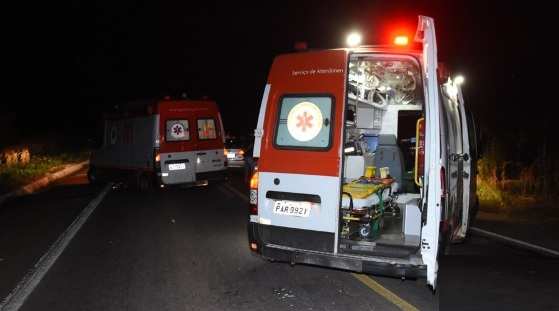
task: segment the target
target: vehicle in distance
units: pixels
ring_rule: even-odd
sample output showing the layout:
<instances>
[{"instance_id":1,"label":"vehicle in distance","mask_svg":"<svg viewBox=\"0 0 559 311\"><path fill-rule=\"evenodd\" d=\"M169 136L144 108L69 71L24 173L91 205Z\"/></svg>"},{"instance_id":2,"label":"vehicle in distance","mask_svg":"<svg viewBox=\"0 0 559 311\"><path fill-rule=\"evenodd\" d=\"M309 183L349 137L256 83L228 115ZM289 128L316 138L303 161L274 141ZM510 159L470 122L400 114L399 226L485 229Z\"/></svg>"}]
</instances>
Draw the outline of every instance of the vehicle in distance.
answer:
<instances>
[{"instance_id":1,"label":"vehicle in distance","mask_svg":"<svg viewBox=\"0 0 559 311\"><path fill-rule=\"evenodd\" d=\"M181 100L167 99L130 104L130 108L118 113L106 117L104 127L104 141L102 147L91 154L88 176L91 183L100 180L123 181L131 181L143 191L153 186L162 187L166 185L191 184L225 179L227 164L224 153L224 135L221 117L216 102L208 100Z\"/></svg>"}]
</instances>

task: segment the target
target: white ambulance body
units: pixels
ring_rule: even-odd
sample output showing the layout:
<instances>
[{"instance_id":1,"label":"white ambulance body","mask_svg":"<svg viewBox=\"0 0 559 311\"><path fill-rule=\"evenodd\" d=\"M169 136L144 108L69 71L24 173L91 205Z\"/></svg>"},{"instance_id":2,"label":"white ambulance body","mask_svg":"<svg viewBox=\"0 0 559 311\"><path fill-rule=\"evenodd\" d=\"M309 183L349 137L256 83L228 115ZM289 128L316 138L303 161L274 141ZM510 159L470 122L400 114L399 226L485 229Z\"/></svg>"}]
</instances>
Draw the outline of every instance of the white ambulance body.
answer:
<instances>
[{"instance_id":1,"label":"white ambulance body","mask_svg":"<svg viewBox=\"0 0 559 311\"><path fill-rule=\"evenodd\" d=\"M459 86L450 79L439 77L434 23L432 18L420 16L415 40L422 46L416 50L400 46L308 51L277 56L271 67L261 106L255 135L254 158L259 160L250 184L250 206L248 231L250 248L266 258L283 261L317 265L368 273L407 277L426 277L427 283L435 289L436 284L439 252L448 242L463 239L467 233L470 206L475 204L475 168L475 159L470 148L475 139Z\"/></svg>"}]
</instances>

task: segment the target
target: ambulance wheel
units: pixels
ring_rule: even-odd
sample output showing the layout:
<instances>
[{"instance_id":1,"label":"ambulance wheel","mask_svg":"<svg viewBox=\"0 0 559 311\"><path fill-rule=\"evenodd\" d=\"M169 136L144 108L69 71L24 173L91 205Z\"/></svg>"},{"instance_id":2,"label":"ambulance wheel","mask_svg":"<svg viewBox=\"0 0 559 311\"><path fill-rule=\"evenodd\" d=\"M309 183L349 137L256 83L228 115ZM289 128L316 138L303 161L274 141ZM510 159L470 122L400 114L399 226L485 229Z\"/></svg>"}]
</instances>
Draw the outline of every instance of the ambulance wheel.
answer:
<instances>
[{"instance_id":1,"label":"ambulance wheel","mask_svg":"<svg viewBox=\"0 0 559 311\"><path fill-rule=\"evenodd\" d=\"M98 183L99 182L96 168L94 166L90 166L87 173L87 177L89 184L91 184L93 185Z\"/></svg>"}]
</instances>

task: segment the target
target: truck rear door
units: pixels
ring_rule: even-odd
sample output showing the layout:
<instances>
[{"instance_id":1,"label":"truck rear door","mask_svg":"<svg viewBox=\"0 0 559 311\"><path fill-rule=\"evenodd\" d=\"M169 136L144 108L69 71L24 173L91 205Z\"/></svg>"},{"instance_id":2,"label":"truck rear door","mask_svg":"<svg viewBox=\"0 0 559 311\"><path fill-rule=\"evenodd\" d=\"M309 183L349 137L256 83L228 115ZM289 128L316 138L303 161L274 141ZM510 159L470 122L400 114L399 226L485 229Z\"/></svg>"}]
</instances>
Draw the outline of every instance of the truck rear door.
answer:
<instances>
[{"instance_id":1,"label":"truck rear door","mask_svg":"<svg viewBox=\"0 0 559 311\"><path fill-rule=\"evenodd\" d=\"M265 115L259 117L264 119L262 131L262 139L255 142L255 155L259 155L258 215L260 224L265 225L262 237L265 243L294 247L316 251L337 252L338 210L341 180L341 145L343 108L345 89L345 69L347 65L347 52L343 50L332 51L308 52L278 56L272 66L265 94L267 98Z\"/></svg>"}]
</instances>

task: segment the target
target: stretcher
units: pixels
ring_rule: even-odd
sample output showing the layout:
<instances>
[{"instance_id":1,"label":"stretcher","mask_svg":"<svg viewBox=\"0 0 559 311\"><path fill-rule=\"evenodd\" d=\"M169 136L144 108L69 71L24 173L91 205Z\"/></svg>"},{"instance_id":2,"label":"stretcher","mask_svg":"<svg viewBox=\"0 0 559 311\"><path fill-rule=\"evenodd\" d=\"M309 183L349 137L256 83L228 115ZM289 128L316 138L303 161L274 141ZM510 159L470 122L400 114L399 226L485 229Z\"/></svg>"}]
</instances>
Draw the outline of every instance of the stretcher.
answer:
<instances>
[{"instance_id":1,"label":"stretcher","mask_svg":"<svg viewBox=\"0 0 559 311\"><path fill-rule=\"evenodd\" d=\"M365 183L360 180L356 180L356 181L342 185L342 203L341 205L342 209L349 209L351 202L353 210L361 210L369 208L372 206L378 205L385 202L389 199L390 195L397 187L397 183L393 181L388 181L376 183L372 182L367 182Z\"/></svg>"}]
</instances>

